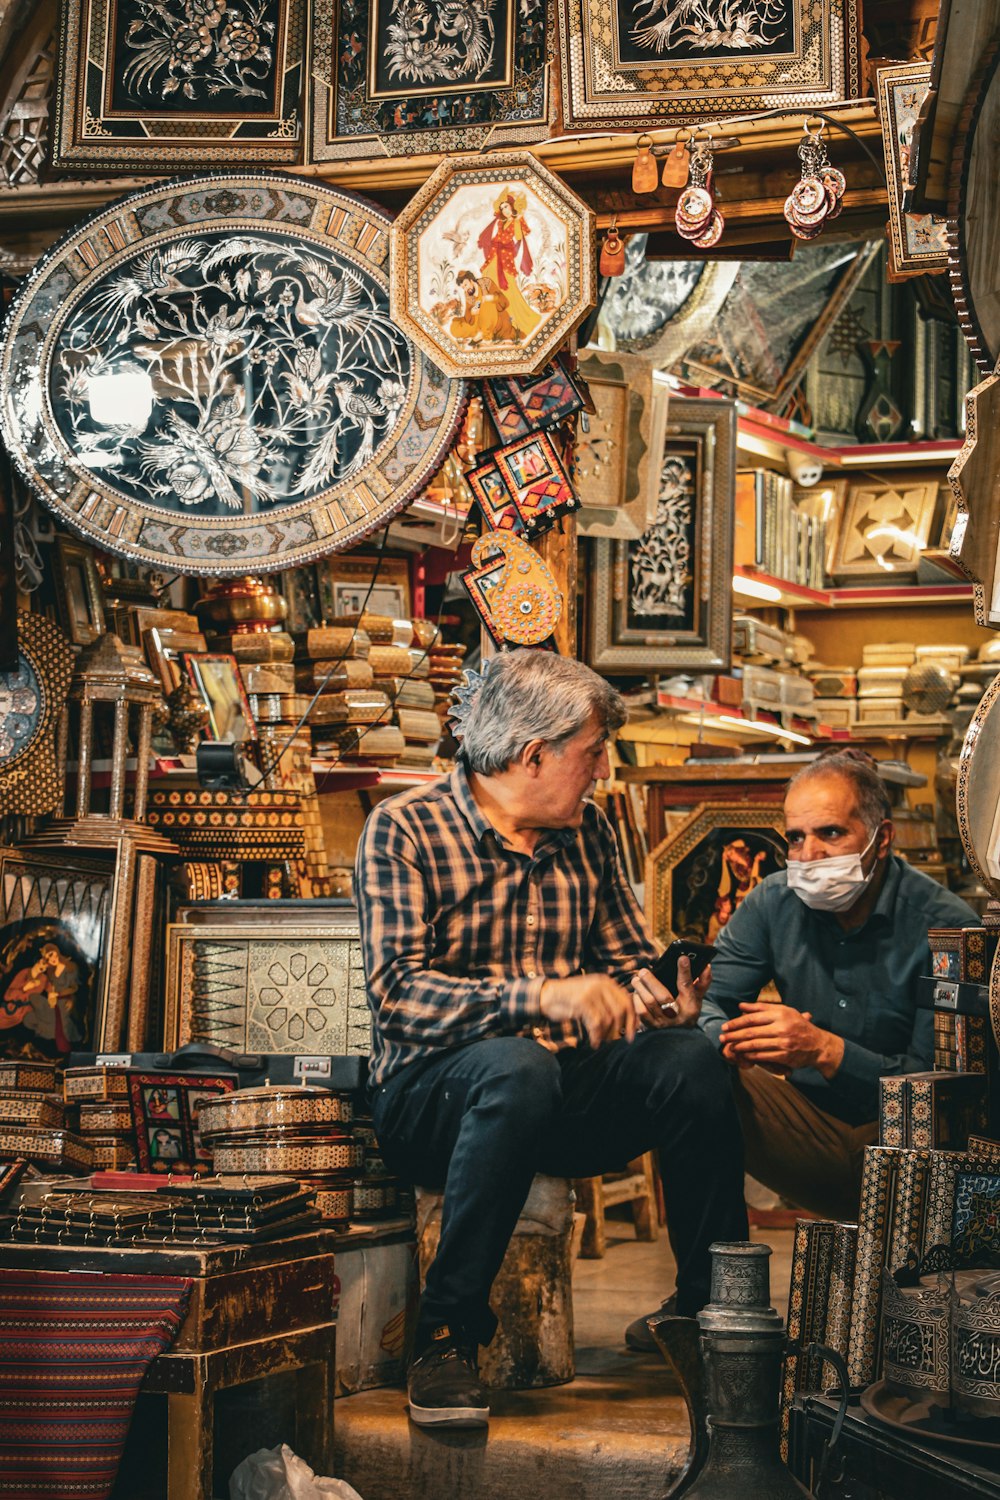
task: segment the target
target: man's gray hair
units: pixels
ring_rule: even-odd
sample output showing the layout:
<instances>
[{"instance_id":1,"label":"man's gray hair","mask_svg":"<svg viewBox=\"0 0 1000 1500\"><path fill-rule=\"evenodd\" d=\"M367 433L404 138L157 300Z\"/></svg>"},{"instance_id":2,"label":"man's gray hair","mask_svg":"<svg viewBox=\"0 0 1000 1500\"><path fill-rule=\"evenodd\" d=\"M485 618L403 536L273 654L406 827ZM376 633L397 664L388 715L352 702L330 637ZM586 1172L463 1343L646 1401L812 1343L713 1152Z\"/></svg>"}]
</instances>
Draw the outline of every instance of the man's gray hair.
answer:
<instances>
[{"instance_id":1,"label":"man's gray hair","mask_svg":"<svg viewBox=\"0 0 1000 1500\"><path fill-rule=\"evenodd\" d=\"M596 710L603 729L609 734L626 722L627 710L622 696L594 671L577 660L532 648L505 652L490 661L488 673L473 700L463 726L460 755L469 770L488 776L506 770L531 740L541 740L558 751L583 728Z\"/></svg>"},{"instance_id":2,"label":"man's gray hair","mask_svg":"<svg viewBox=\"0 0 1000 1500\"><path fill-rule=\"evenodd\" d=\"M875 768L877 763L865 753L863 760L854 752L847 750L825 754L799 771L789 782L786 792L821 777L837 776L851 783L854 792L857 812L869 832L873 833L882 821L892 819L892 809L886 786Z\"/></svg>"}]
</instances>

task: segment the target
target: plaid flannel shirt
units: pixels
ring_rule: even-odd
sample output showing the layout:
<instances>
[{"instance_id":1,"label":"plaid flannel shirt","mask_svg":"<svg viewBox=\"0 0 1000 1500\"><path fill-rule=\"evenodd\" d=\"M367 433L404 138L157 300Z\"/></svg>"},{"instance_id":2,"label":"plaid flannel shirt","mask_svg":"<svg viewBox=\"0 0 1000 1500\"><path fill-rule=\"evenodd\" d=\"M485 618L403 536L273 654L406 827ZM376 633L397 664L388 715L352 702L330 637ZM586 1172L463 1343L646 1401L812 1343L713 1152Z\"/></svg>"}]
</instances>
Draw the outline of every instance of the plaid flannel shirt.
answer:
<instances>
[{"instance_id":1,"label":"plaid flannel shirt","mask_svg":"<svg viewBox=\"0 0 1000 1500\"><path fill-rule=\"evenodd\" d=\"M656 957L635 898L621 870L614 833L603 813L588 801L580 829L543 830L530 858L509 848L477 806L461 762L447 779L386 799L368 817L358 848L354 877L370 1006L374 1021L370 1082L377 1086L405 1066L437 1051L489 1037L527 1033L558 1047L581 1043L582 1035L574 1023L546 1023L540 1013L542 982L581 973L606 973L622 984Z\"/></svg>"}]
</instances>

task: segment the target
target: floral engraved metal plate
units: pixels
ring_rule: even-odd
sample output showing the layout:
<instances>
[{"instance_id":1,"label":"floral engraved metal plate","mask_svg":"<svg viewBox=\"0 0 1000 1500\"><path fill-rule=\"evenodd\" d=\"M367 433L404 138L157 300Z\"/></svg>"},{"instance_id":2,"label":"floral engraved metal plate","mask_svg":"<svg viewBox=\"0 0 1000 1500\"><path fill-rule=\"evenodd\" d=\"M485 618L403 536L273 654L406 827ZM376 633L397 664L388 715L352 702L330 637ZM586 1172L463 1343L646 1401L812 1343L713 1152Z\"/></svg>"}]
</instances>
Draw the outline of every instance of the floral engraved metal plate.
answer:
<instances>
[{"instance_id":1,"label":"floral engraved metal plate","mask_svg":"<svg viewBox=\"0 0 1000 1500\"><path fill-rule=\"evenodd\" d=\"M270 167L297 164L303 155L302 93L305 20L305 0L120 0L113 5L97 0L68 0L62 5L52 143L53 167L67 171L164 172L217 165Z\"/></svg>"},{"instance_id":2,"label":"floral engraved metal plate","mask_svg":"<svg viewBox=\"0 0 1000 1500\"><path fill-rule=\"evenodd\" d=\"M537 374L591 309L596 297L594 215L579 198L527 152L495 153L443 161L397 218L392 229L392 311L399 324L447 375L475 377Z\"/></svg>"},{"instance_id":3,"label":"floral engraved metal plate","mask_svg":"<svg viewBox=\"0 0 1000 1500\"><path fill-rule=\"evenodd\" d=\"M443 463L464 408L465 386L445 379L390 318L388 284L389 219L373 206L348 195L289 177L227 174L150 187L119 200L68 234L47 254L13 301L0 354L0 431L20 471L64 522L97 546L122 556L188 573L211 575L285 569L356 542L401 510Z\"/></svg>"}]
</instances>

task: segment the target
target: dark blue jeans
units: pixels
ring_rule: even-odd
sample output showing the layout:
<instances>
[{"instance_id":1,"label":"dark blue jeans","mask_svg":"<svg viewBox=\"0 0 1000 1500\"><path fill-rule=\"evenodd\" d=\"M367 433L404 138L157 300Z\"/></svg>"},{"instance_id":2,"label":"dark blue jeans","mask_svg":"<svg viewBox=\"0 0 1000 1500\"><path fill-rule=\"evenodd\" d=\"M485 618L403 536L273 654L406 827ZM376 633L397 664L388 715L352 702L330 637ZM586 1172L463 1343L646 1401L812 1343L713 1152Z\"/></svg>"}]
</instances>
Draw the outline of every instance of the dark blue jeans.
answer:
<instances>
[{"instance_id":1,"label":"dark blue jeans","mask_svg":"<svg viewBox=\"0 0 1000 1500\"><path fill-rule=\"evenodd\" d=\"M696 1028L643 1031L631 1044L625 1041L552 1053L527 1037L485 1039L408 1066L374 1092L373 1114L380 1147L391 1170L415 1184L444 1191L439 1250L428 1272L420 1317L420 1331L446 1323L482 1343L489 1343L497 1324L488 1302L490 1291L535 1173L581 1178L617 1169L646 1150L658 1148L671 1245L677 1262L678 1311L691 1316L709 1299L711 1242L747 1239L741 1132L727 1068L710 1040Z\"/></svg>"}]
</instances>

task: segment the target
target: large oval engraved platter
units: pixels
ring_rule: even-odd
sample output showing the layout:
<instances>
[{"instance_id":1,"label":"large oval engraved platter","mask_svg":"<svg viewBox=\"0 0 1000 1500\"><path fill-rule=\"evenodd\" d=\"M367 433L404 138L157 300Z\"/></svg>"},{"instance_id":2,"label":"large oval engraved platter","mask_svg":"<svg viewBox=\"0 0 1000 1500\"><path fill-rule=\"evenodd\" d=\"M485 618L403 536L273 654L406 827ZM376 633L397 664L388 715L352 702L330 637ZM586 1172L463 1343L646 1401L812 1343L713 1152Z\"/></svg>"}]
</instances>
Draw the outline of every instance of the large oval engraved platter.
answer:
<instances>
[{"instance_id":1,"label":"large oval engraved platter","mask_svg":"<svg viewBox=\"0 0 1000 1500\"><path fill-rule=\"evenodd\" d=\"M391 320L389 310L389 217L363 199L281 174L221 174L162 183L130 194L85 220L48 252L12 301L0 350L0 431L18 467L48 506L72 529L102 549L173 571L212 575L282 570L351 544L384 524L417 494L446 457L467 397L462 381L448 381Z\"/></svg>"},{"instance_id":2,"label":"large oval engraved platter","mask_svg":"<svg viewBox=\"0 0 1000 1500\"><path fill-rule=\"evenodd\" d=\"M969 85L954 138L948 225L950 279L959 321L980 369L992 370L1000 356L1000 269L995 252L996 232L1000 217L1000 47L996 43L987 50Z\"/></svg>"},{"instance_id":3,"label":"large oval engraved platter","mask_svg":"<svg viewBox=\"0 0 1000 1500\"><path fill-rule=\"evenodd\" d=\"M960 758L956 792L957 819L962 844L972 869L995 899L1000 899L1000 724L1000 677L996 677L986 691L967 729Z\"/></svg>"}]
</instances>

